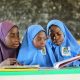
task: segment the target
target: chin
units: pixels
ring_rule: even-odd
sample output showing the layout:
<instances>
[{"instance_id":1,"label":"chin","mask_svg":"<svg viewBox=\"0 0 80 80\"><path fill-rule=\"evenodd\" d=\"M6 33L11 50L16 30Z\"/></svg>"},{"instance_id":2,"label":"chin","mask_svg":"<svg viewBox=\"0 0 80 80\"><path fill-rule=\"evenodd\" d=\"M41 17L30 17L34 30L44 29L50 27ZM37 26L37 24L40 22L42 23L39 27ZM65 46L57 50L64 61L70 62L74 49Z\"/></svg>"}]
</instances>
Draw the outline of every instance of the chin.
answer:
<instances>
[{"instance_id":1,"label":"chin","mask_svg":"<svg viewBox=\"0 0 80 80\"><path fill-rule=\"evenodd\" d=\"M60 46L62 44L57 44L55 45Z\"/></svg>"},{"instance_id":2,"label":"chin","mask_svg":"<svg viewBox=\"0 0 80 80\"><path fill-rule=\"evenodd\" d=\"M45 47L40 47L40 49L43 49Z\"/></svg>"},{"instance_id":3,"label":"chin","mask_svg":"<svg viewBox=\"0 0 80 80\"><path fill-rule=\"evenodd\" d=\"M59 46L63 43L54 43L58 46Z\"/></svg>"},{"instance_id":4,"label":"chin","mask_svg":"<svg viewBox=\"0 0 80 80\"><path fill-rule=\"evenodd\" d=\"M18 48L19 46L20 45L17 45L13 46L13 48Z\"/></svg>"}]
</instances>

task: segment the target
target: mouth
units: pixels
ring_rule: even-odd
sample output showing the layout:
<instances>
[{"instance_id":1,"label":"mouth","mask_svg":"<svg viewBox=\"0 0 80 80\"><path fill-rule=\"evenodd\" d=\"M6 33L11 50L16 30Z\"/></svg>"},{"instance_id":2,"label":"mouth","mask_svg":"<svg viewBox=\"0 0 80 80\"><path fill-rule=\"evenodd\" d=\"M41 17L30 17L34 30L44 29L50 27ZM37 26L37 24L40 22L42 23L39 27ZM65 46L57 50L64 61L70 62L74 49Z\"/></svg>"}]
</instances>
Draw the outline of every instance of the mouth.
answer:
<instances>
[{"instance_id":1,"label":"mouth","mask_svg":"<svg viewBox=\"0 0 80 80\"><path fill-rule=\"evenodd\" d=\"M63 41L64 40L60 41L53 41L56 45L60 45Z\"/></svg>"},{"instance_id":2,"label":"mouth","mask_svg":"<svg viewBox=\"0 0 80 80\"><path fill-rule=\"evenodd\" d=\"M18 47L20 45L18 44L14 44L14 47Z\"/></svg>"},{"instance_id":3,"label":"mouth","mask_svg":"<svg viewBox=\"0 0 80 80\"><path fill-rule=\"evenodd\" d=\"M55 44L61 44L63 42L59 41L61 42L55 42Z\"/></svg>"},{"instance_id":4,"label":"mouth","mask_svg":"<svg viewBox=\"0 0 80 80\"><path fill-rule=\"evenodd\" d=\"M40 49L42 49L46 46L41 46Z\"/></svg>"}]
</instances>

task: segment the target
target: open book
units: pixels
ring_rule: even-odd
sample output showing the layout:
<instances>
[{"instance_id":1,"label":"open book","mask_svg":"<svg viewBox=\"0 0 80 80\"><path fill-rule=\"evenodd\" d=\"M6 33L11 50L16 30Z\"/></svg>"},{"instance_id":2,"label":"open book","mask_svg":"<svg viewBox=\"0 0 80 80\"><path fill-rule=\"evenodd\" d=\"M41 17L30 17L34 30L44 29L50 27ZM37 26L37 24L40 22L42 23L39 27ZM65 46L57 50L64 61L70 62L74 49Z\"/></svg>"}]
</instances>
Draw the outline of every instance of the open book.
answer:
<instances>
[{"instance_id":1,"label":"open book","mask_svg":"<svg viewBox=\"0 0 80 80\"><path fill-rule=\"evenodd\" d=\"M54 68L56 69L61 68L67 65L68 64L69 64L74 61L79 60L80 60L80 56L75 56L77 57L74 57L61 61L54 64Z\"/></svg>"}]
</instances>

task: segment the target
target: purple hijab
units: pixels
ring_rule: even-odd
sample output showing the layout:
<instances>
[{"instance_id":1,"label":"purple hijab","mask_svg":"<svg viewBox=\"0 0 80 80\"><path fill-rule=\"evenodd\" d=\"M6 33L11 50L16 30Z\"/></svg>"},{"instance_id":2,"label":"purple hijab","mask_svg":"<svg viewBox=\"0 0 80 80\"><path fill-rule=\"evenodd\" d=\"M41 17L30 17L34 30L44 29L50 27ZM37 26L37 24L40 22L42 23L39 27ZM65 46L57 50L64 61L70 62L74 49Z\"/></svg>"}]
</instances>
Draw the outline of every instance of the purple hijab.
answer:
<instances>
[{"instance_id":1,"label":"purple hijab","mask_svg":"<svg viewBox=\"0 0 80 80\"><path fill-rule=\"evenodd\" d=\"M6 59L9 58L16 58L17 57L18 49L20 48L15 49L9 48L5 45L5 38L10 30L15 24L11 23L13 22L7 21L3 21L5 22L1 22L0 25L0 62L1 62Z\"/></svg>"}]
</instances>

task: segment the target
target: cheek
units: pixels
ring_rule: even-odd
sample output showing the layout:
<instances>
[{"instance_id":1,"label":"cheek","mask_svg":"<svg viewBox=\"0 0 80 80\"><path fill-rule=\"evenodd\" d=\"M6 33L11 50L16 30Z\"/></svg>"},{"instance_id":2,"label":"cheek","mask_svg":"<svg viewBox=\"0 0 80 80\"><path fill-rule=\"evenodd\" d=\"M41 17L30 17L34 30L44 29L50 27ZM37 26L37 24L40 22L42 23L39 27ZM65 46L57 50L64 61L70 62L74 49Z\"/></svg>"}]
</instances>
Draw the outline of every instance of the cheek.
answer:
<instances>
[{"instance_id":1,"label":"cheek","mask_svg":"<svg viewBox=\"0 0 80 80\"><path fill-rule=\"evenodd\" d=\"M64 36L63 35L59 38L62 40L64 40Z\"/></svg>"},{"instance_id":2,"label":"cheek","mask_svg":"<svg viewBox=\"0 0 80 80\"><path fill-rule=\"evenodd\" d=\"M11 39L6 37L5 40L5 44L8 46L12 45L12 43Z\"/></svg>"},{"instance_id":3,"label":"cheek","mask_svg":"<svg viewBox=\"0 0 80 80\"><path fill-rule=\"evenodd\" d=\"M6 46L12 45L9 43L11 43L10 40L5 40L5 42Z\"/></svg>"},{"instance_id":4,"label":"cheek","mask_svg":"<svg viewBox=\"0 0 80 80\"><path fill-rule=\"evenodd\" d=\"M37 44L36 41L33 41L33 44L36 48Z\"/></svg>"},{"instance_id":5,"label":"cheek","mask_svg":"<svg viewBox=\"0 0 80 80\"><path fill-rule=\"evenodd\" d=\"M41 47L40 46L40 43L35 41L33 41L33 45L37 48Z\"/></svg>"}]
</instances>

